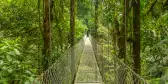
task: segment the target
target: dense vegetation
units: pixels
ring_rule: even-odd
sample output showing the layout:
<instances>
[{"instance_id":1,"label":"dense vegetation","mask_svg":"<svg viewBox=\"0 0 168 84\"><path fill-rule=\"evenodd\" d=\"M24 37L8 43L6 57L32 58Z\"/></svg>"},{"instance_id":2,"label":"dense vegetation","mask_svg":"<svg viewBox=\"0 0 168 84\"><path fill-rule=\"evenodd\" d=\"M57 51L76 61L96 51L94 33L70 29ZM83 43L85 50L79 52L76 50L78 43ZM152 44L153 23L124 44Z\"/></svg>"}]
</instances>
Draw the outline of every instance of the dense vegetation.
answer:
<instances>
[{"instance_id":1,"label":"dense vegetation","mask_svg":"<svg viewBox=\"0 0 168 84\"><path fill-rule=\"evenodd\" d=\"M79 41L83 37L87 30L89 30L92 36L98 40L98 44L104 44L104 46L107 46L107 41L111 41L112 43L116 45L117 49L111 51L117 53L116 55L124 62L132 68L136 72L143 77L152 84L166 84L168 81L168 28L168 0L81 0L75 1L75 3L70 5L71 0L50 0L51 2L49 6L50 11L48 12L49 16L49 26L47 27L44 26L47 13L43 5L46 3L41 0L1 0L0 3L0 84L28 84L30 83L53 63L71 46ZM46 52L47 50L45 46L45 28L50 28L50 36L49 40L51 41L49 47L51 51L50 53ZM135 43L135 39L140 38L140 45L139 49ZM140 59L134 59L134 56L138 56L140 54ZM140 30L135 30L135 29L139 24ZM138 16L138 6L137 4L138 2L140 11ZM71 28L75 28L75 35L72 37L74 30ZM71 9L74 4L74 11L71 10ZM138 31L140 35L137 35L136 31ZM72 17L71 16L73 13L76 15ZM45 56L50 55L50 58ZM112 44L111 46L113 49L114 47ZM69 18L74 18L73 20ZM50 60L50 63L47 61ZM140 53L136 53L139 51Z\"/></svg>"},{"instance_id":2,"label":"dense vegetation","mask_svg":"<svg viewBox=\"0 0 168 84\"><path fill-rule=\"evenodd\" d=\"M161 0L163 1L155 0L140 0L140 40L141 38L140 44L141 44L140 48L140 52L141 64L140 62L141 68L141 76L143 76L149 83L154 84L166 84L168 81L168 71L167 73L168 68L167 49L168 48L167 41L168 43L167 36L167 31L168 33L167 26L167 20L168 18L167 13L168 15L167 6L167 0ZM117 43L115 44L119 44L116 52L119 58L123 59L126 64L133 68L132 66L134 65L133 52L137 47L134 50L133 45L133 43L137 37L135 39L134 34L135 31L133 31L135 27L132 25L136 24L133 22L135 21L133 16L134 6L134 2L130 0L125 0L126 4L127 2L126 15L124 12L124 8L125 6L124 1L110 0L105 0L102 5L101 3L99 6L99 23L98 32L100 39L99 39L101 43L103 43L104 46L108 46L104 44L112 37L114 42L116 38L117 39ZM122 53L123 57L124 56L123 52L119 50L123 48L124 45L120 46L122 43L122 33L125 33L126 37L126 49L127 53L126 54L126 58L120 57ZM123 32L123 26L125 29L126 27L126 32ZM125 15L126 17L127 22L125 22ZM109 34L107 34L107 31L109 31ZM127 25L124 27L123 24ZM120 31L116 33L115 32L115 31ZM114 30L116 29L114 28L120 28L118 29ZM108 35L110 35L110 38L109 37Z\"/></svg>"},{"instance_id":3,"label":"dense vegetation","mask_svg":"<svg viewBox=\"0 0 168 84\"><path fill-rule=\"evenodd\" d=\"M0 83L3 84L23 84L27 82L27 83L33 81L34 79L37 75L42 73L43 69L43 64L44 58L43 51L44 53L43 44L43 30L44 32L43 25L43 4L42 0L1 0L0 3ZM70 22L69 7L69 0L57 0L53 2L53 10L51 14L52 18L51 17L52 23L51 27L52 29L52 44L51 42L52 48L52 59L50 64L52 64L55 60L59 58L64 51L70 46L69 41ZM83 20L76 17L76 42L82 37L83 37L85 30L88 27L84 24Z\"/></svg>"}]
</instances>

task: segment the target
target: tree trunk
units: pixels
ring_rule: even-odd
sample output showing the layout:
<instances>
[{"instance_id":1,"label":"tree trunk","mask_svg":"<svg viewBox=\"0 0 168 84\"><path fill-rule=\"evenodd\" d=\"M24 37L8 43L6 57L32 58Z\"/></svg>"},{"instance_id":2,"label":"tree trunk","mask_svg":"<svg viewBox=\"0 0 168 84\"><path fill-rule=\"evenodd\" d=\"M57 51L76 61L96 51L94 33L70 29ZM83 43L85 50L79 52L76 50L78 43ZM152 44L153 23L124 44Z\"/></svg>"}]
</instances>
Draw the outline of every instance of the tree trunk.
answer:
<instances>
[{"instance_id":1,"label":"tree trunk","mask_svg":"<svg viewBox=\"0 0 168 84\"><path fill-rule=\"evenodd\" d=\"M124 5L123 19L122 28L119 35L119 55L120 59L125 59L123 60L126 64L126 45L127 31L127 27L128 21L127 23L128 19L128 14L129 4L129 0L124 0L123 4L124 2L123 6ZM118 71L118 73L119 79L118 84L126 84L126 79L125 81L126 77L126 71L125 66L121 65L118 67L120 67Z\"/></svg>"},{"instance_id":2,"label":"tree trunk","mask_svg":"<svg viewBox=\"0 0 168 84\"><path fill-rule=\"evenodd\" d=\"M98 0L96 0L95 5L95 33L94 31L95 35L95 39L97 40L97 35L98 23Z\"/></svg>"},{"instance_id":3,"label":"tree trunk","mask_svg":"<svg viewBox=\"0 0 168 84\"><path fill-rule=\"evenodd\" d=\"M133 63L133 69L136 73L140 75L141 70L139 69L141 69L140 62L140 0L133 0L133 61L134 65ZM134 84L139 84L139 82L137 79L135 82L134 80ZM134 79L135 81L135 76Z\"/></svg>"},{"instance_id":4,"label":"tree trunk","mask_svg":"<svg viewBox=\"0 0 168 84\"><path fill-rule=\"evenodd\" d=\"M50 23L51 25L50 20L50 1L48 0L44 0L44 24L43 22L44 33L43 37L44 41L44 49L43 54L44 58L43 63L43 72L48 69L51 56L51 30ZM45 84L49 84L47 82L47 78L46 78L48 74L44 74L43 80Z\"/></svg>"},{"instance_id":5,"label":"tree trunk","mask_svg":"<svg viewBox=\"0 0 168 84\"><path fill-rule=\"evenodd\" d=\"M50 1L48 0L44 0L44 21L43 25L44 31L44 38L43 36L44 40L44 65L43 66L45 67L43 67L45 71L49 66L49 61L51 54L51 32L50 23L51 25L50 20Z\"/></svg>"},{"instance_id":6,"label":"tree trunk","mask_svg":"<svg viewBox=\"0 0 168 84\"><path fill-rule=\"evenodd\" d=\"M94 53L97 58L97 39L98 41L97 36L98 22L98 0L96 0L95 5L95 28L94 35L95 39L93 45L94 43L93 48L94 46L93 50L94 48ZM96 74L95 77L96 82L98 78ZM94 73L97 74L97 73L98 72Z\"/></svg>"},{"instance_id":7,"label":"tree trunk","mask_svg":"<svg viewBox=\"0 0 168 84\"><path fill-rule=\"evenodd\" d=\"M118 80L117 82L117 74L116 65L117 67L116 63L117 65L116 61L116 57L114 57L118 55L115 53L117 52L116 47L117 47L116 44L117 31L116 30L116 24L115 25L115 27L113 31L113 36L112 43L113 41L114 54L115 56L114 56L113 55L114 65L115 78L115 82L113 82L117 84ZM115 21L114 19L115 23L116 23L118 23Z\"/></svg>"},{"instance_id":8,"label":"tree trunk","mask_svg":"<svg viewBox=\"0 0 168 84\"><path fill-rule=\"evenodd\" d=\"M71 81L72 79L72 84L74 84L76 73L76 67L75 63L76 65L75 61L76 63L75 58L74 46L75 42L75 0L70 0L70 37L71 35L70 39L71 51L71 79L72 77Z\"/></svg>"},{"instance_id":9,"label":"tree trunk","mask_svg":"<svg viewBox=\"0 0 168 84\"><path fill-rule=\"evenodd\" d=\"M114 44L114 51L116 56L118 56L116 47L117 47L118 46L119 48L119 38L120 34L119 29L119 23L117 19L118 18L114 18L114 23L115 25L113 38ZM119 70L115 69L118 67L117 64L116 58L114 56L114 60L115 74L115 82L116 84L120 84L120 81L122 78L118 76L120 75L119 72L120 74ZM117 42L117 46L116 45Z\"/></svg>"},{"instance_id":10,"label":"tree trunk","mask_svg":"<svg viewBox=\"0 0 168 84\"><path fill-rule=\"evenodd\" d=\"M124 0L124 10L123 19L123 23L122 27L123 25L121 32L122 36L121 34L122 40L122 57L124 58L124 62L126 62L126 49L127 35L127 30L128 20L128 16L129 4L129 0Z\"/></svg>"}]
</instances>

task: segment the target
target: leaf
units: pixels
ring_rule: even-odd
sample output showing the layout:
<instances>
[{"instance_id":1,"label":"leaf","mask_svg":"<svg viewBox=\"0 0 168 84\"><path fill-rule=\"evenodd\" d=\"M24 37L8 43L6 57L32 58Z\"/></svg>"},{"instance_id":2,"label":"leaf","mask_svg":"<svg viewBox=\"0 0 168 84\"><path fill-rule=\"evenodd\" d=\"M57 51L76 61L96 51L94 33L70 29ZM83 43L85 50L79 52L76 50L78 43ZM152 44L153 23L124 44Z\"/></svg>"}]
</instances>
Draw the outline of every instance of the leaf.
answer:
<instances>
[{"instance_id":1,"label":"leaf","mask_svg":"<svg viewBox=\"0 0 168 84\"><path fill-rule=\"evenodd\" d=\"M12 61L12 57L9 55L6 56L8 61Z\"/></svg>"},{"instance_id":2,"label":"leaf","mask_svg":"<svg viewBox=\"0 0 168 84\"><path fill-rule=\"evenodd\" d=\"M6 71L7 69L6 65L5 67L4 65L2 68L3 71Z\"/></svg>"},{"instance_id":3,"label":"leaf","mask_svg":"<svg viewBox=\"0 0 168 84\"><path fill-rule=\"evenodd\" d=\"M0 48L1 49L3 50L7 48L9 46L4 46Z\"/></svg>"},{"instance_id":4,"label":"leaf","mask_svg":"<svg viewBox=\"0 0 168 84\"><path fill-rule=\"evenodd\" d=\"M20 52L16 49L14 49L14 50L16 54L16 55L20 55Z\"/></svg>"},{"instance_id":5,"label":"leaf","mask_svg":"<svg viewBox=\"0 0 168 84\"><path fill-rule=\"evenodd\" d=\"M8 54L12 56L15 56L15 52L14 51L10 51Z\"/></svg>"},{"instance_id":6,"label":"leaf","mask_svg":"<svg viewBox=\"0 0 168 84\"><path fill-rule=\"evenodd\" d=\"M12 69L8 69L8 73L12 73L14 71Z\"/></svg>"},{"instance_id":7,"label":"leaf","mask_svg":"<svg viewBox=\"0 0 168 84\"><path fill-rule=\"evenodd\" d=\"M3 63L3 60L0 60L0 65L3 65L4 61Z\"/></svg>"},{"instance_id":8,"label":"leaf","mask_svg":"<svg viewBox=\"0 0 168 84\"><path fill-rule=\"evenodd\" d=\"M34 80L34 78L33 77L29 77L29 79L32 83Z\"/></svg>"},{"instance_id":9,"label":"leaf","mask_svg":"<svg viewBox=\"0 0 168 84\"><path fill-rule=\"evenodd\" d=\"M29 75L33 74L28 70L27 69L25 73L29 74Z\"/></svg>"}]
</instances>

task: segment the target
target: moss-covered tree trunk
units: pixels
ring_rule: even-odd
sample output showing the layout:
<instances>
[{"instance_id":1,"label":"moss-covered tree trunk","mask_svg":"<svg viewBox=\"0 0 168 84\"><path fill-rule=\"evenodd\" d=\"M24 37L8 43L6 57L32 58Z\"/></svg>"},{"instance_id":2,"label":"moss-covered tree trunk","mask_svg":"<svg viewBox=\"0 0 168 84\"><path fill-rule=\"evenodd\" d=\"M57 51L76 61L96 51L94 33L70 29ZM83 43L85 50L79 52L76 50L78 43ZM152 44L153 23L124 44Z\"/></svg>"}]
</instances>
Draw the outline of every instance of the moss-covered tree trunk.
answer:
<instances>
[{"instance_id":1,"label":"moss-covered tree trunk","mask_svg":"<svg viewBox=\"0 0 168 84\"><path fill-rule=\"evenodd\" d=\"M49 66L49 62L51 57L51 27L50 23L51 25L50 20L50 1L48 0L44 0L43 4L44 2L44 20L43 24L44 32L43 37L44 43L43 58L43 72L47 70ZM47 84L47 77L46 79L47 75L48 74L44 74L43 80L45 84L46 83Z\"/></svg>"},{"instance_id":2,"label":"moss-covered tree trunk","mask_svg":"<svg viewBox=\"0 0 168 84\"><path fill-rule=\"evenodd\" d=\"M98 33L97 35L98 25L98 0L96 0L95 3L95 28L94 35L95 39L93 45L94 49L93 47L95 55L97 58L97 39L98 41L97 37ZM97 75L98 72L96 70L95 75L95 80L97 81L98 78ZM96 66L96 68L97 68L97 67Z\"/></svg>"},{"instance_id":3,"label":"moss-covered tree trunk","mask_svg":"<svg viewBox=\"0 0 168 84\"><path fill-rule=\"evenodd\" d=\"M128 14L129 4L129 0L124 0L123 4L124 2L124 9L123 16L123 20L121 32L121 50L120 54L123 59L124 57L124 62L126 62L126 46L127 32L128 18Z\"/></svg>"},{"instance_id":4,"label":"moss-covered tree trunk","mask_svg":"<svg viewBox=\"0 0 168 84\"><path fill-rule=\"evenodd\" d=\"M76 63L75 56L74 46L75 42L75 0L70 0L70 37L71 35L70 39L71 51L71 76L72 84L74 84L76 73L76 66L75 63L76 65L75 61Z\"/></svg>"},{"instance_id":5,"label":"moss-covered tree trunk","mask_svg":"<svg viewBox=\"0 0 168 84\"><path fill-rule=\"evenodd\" d=\"M127 32L127 26L128 22L127 24L128 16L128 12L129 4L129 0L124 0L123 3L124 10L123 15L123 21L121 30L117 30L119 31L118 34L118 42L119 52L118 56L122 61L126 63L126 46ZM126 77L126 71L125 66L121 65L119 66L118 75L118 84L126 84L126 79L125 81Z\"/></svg>"},{"instance_id":6,"label":"moss-covered tree trunk","mask_svg":"<svg viewBox=\"0 0 168 84\"><path fill-rule=\"evenodd\" d=\"M140 74L141 70L139 69L141 69L140 62L140 0L133 0L133 70L138 74ZM139 79L138 81L136 77L134 77L134 84L139 84Z\"/></svg>"},{"instance_id":7,"label":"moss-covered tree trunk","mask_svg":"<svg viewBox=\"0 0 168 84\"><path fill-rule=\"evenodd\" d=\"M50 20L50 1L48 0L44 0L44 24L43 22L44 33L43 37L44 41L44 52L43 50L44 56L43 54L44 58L43 64L44 62L43 66L43 70L46 70L49 66L49 60L51 56L51 29L50 25L51 27L50 23L51 25Z\"/></svg>"}]
</instances>

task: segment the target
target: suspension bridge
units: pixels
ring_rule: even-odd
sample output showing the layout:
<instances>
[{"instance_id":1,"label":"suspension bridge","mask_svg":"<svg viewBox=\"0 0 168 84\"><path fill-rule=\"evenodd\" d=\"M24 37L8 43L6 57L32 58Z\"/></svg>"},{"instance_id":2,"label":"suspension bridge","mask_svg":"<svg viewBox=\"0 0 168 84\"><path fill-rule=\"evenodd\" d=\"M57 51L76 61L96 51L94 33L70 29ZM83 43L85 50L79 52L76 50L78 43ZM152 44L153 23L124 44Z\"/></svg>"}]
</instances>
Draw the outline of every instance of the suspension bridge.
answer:
<instances>
[{"instance_id":1,"label":"suspension bridge","mask_svg":"<svg viewBox=\"0 0 168 84\"><path fill-rule=\"evenodd\" d=\"M111 52L113 52L113 48L112 50L111 47L101 44L97 44L97 50L98 51L94 52L93 44L93 41L97 41L91 37L84 36L75 46L74 44L74 59L72 59L71 55L71 48L66 51L63 56L60 56L59 60L58 60L47 70L42 74L35 79L33 83L34 84L148 84L142 77L135 73L132 69L122 62ZM74 62L74 69L72 69L72 65Z\"/></svg>"}]
</instances>

